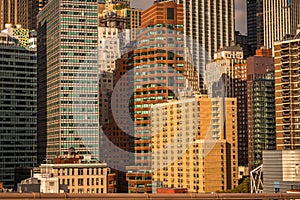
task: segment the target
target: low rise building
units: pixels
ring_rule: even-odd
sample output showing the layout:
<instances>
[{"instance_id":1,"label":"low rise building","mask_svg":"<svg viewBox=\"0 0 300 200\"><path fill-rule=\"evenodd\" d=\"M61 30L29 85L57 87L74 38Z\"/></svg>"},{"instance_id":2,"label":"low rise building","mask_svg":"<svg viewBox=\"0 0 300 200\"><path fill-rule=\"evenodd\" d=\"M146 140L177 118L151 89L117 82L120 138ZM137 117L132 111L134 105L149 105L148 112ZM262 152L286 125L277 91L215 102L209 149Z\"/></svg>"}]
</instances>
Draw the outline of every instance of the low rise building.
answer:
<instances>
[{"instance_id":1,"label":"low rise building","mask_svg":"<svg viewBox=\"0 0 300 200\"><path fill-rule=\"evenodd\" d=\"M40 191L40 185L41 187L40 181L36 178L29 178L22 180L21 183L18 184L17 188L17 192L24 193L35 192L39 193Z\"/></svg>"},{"instance_id":2,"label":"low rise building","mask_svg":"<svg viewBox=\"0 0 300 200\"><path fill-rule=\"evenodd\" d=\"M106 163L100 163L96 161L78 155L70 154L68 156L56 158L53 161L47 160L48 163L42 164L38 167L33 169L33 177L29 179L37 179L40 186L40 193L57 193L61 192L76 193L113 193L117 192L117 174L111 172L111 170Z\"/></svg>"}]
</instances>

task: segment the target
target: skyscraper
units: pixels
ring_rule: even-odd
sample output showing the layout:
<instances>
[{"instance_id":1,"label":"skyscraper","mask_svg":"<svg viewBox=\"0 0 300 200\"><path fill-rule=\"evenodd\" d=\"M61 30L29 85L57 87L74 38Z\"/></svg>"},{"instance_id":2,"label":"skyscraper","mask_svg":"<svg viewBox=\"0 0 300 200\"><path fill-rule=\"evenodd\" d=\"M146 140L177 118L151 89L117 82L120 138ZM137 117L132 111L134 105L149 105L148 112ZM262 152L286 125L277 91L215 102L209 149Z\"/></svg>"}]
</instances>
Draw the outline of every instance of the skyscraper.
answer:
<instances>
[{"instance_id":1,"label":"skyscraper","mask_svg":"<svg viewBox=\"0 0 300 200\"><path fill-rule=\"evenodd\" d=\"M6 30L6 33L0 31L0 100L1 104L0 109L0 182L3 182L5 188L14 188L15 168L29 168L36 165L37 159L37 87L36 49L29 49L18 45L18 40L7 33L10 30Z\"/></svg>"},{"instance_id":2,"label":"skyscraper","mask_svg":"<svg viewBox=\"0 0 300 200\"><path fill-rule=\"evenodd\" d=\"M150 110L151 106L158 103L163 103L169 100L177 98L176 93L180 90L188 89L193 90L197 90L198 86L198 80L196 71L190 61L189 52L184 46L184 37L183 33L184 29L183 6L174 2L168 1L169 2L154 3L154 5L142 12L142 23L141 28L137 37L138 43L134 53L134 67L133 71L134 75L134 91L133 98L130 102L131 109L131 114L134 120L134 141L133 141L135 157L135 165L127 168L128 191L132 193L138 193L151 192L152 183L151 160L151 132L150 119L151 115Z\"/></svg>"},{"instance_id":3,"label":"skyscraper","mask_svg":"<svg viewBox=\"0 0 300 200\"><path fill-rule=\"evenodd\" d=\"M206 72L205 81L207 85L208 93L209 97L236 97L238 101L237 102L237 108L238 110L237 115L238 144L238 151L239 149L238 158L239 166L248 166L248 135L247 127L248 129L247 120L247 98L246 75L246 66L245 61L243 58L243 52L241 46L232 44L233 45L226 47L222 48L217 51L214 56L214 60L206 65Z\"/></svg>"},{"instance_id":4,"label":"skyscraper","mask_svg":"<svg viewBox=\"0 0 300 200\"><path fill-rule=\"evenodd\" d=\"M98 35L99 39L98 54L98 64L100 73L99 80L99 102L101 137L100 148L106 150L100 151L100 160L105 161L108 165L117 170L118 176L118 192L128 192L128 189L126 179L126 166L130 165L129 152L132 147L129 142L130 135L120 127L119 121L115 120L112 111L112 105L116 104L115 99L112 99L112 93L114 92L114 88L123 75L128 71L125 48L130 42L130 38L135 38L135 34L140 21L140 15L141 11L129 8L129 0L125 1L106 1L106 4L99 5L104 9L99 12L99 20ZM121 96L116 101L122 101L123 94L120 94L130 88L127 84L126 86L120 90L123 91L117 94Z\"/></svg>"},{"instance_id":5,"label":"skyscraper","mask_svg":"<svg viewBox=\"0 0 300 200\"><path fill-rule=\"evenodd\" d=\"M248 114L247 112L248 120L248 157L250 170L255 168L262 164L262 150L276 150L275 115L275 91L274 68L274 61L272 57L272 53L271 49L258 49L255 56L252 56L247 59L247 100Z\"/></svg>"},{"instance_id":6,"label":"skyscraper","mask_svg":"<svg viewBox=\"0 0 300 200\"><path fill-rule=\"evenodd\" d=\"M180 0L180 2L183 2L184 18L184 33L186 37L186 41L187 47L190 47L192 53L194 66L199 70L200 80L199 78L200 89L203 89L204 83L203 85L204 73L205 66L213 57L215 52L222 47L229 46L230 42L234 40L234 30L235 26L234 19L234 0L217 0L215 1L199 0L192 1L188 0Z\"/></svg>"},{"instance_id":7,"label":"skyscraper","mask_svg":"<svg viewBox=\"0 0 300 200\"><path fill-rule=\"evenodd\" d=\"M297 34L293 36L286 37L281 41L275 42L274 46L274 50L273 54L275 55L274 61L275 67L275 76L276 120L276 142L277 150L293 150L300 149L300 101L299 97L300 93L299 90L300 82L299 71L300 61L299 57L300 47L300 25L297 30Z\"/></svg>"},{"instance_id":8,"label":"skyscraper","mask_svg":"<svg viewBox=\"0 0 300 200\"><path fill-rule=\"evenodd\" d=\"M264 33L263 12L263 0L247 0L247 17L248 47L249 55L251 56L255 55L255 51L264 45Z\"/></svg>"},{"instance_id":9,"label":"skyscraper","mask_svg":"<svg viewBox=\"0 0 300 200\"><path fill-rule=\"evenodd\" d=\"M282 40L285 35L295 35L296 33L297 25L300 24L300 0L263 0L263 4L264 34L264 46L267 48L272 48L275 41Z\"/></svg>"},{"instance_id":10,"label":"skyscraper","mask_svg":"<svg viewBox=\"0 0 300 200\"><path fill-rule=\"evenodd\" d=\"M41 10L48 0L26 0L28 1L20 0L0 0L0 30L4 29L5 28L5 24L8 23L15 25L19 24L23 27L27 29L34 30L32 29L36 30L36 18L39 10Z\"/></svg>"},{"instance_id":11,"label":"skyscraper","mask_svg":"<svg viewBox=\"0 0 300 200\"><path fill-rule=\"evenodd\" d=\"M39 148L40 152L45 152L45 146L41 144L47 144L47 158L53 158L58 155L67 154L69 148L72 147L76 149L79 154L99 159L99 109L98 96L99 90L98 81L98 58L97 54L98 40L98 0L79 1L57 0L51 0L40 12L38 16L38 72L39 78L38 85L39 89L38 93L39 97L38 117L38 136L41 138Z\"/></svg>"}]
</instances>

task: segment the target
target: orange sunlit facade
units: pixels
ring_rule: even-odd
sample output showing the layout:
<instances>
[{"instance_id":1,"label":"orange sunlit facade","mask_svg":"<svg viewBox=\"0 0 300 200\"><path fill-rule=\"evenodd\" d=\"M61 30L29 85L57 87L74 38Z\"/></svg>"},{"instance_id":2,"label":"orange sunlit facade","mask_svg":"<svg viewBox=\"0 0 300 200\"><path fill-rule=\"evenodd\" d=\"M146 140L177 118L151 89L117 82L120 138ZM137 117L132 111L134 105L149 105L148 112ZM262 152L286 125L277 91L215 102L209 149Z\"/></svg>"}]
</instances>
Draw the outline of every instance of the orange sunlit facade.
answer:
<instances>
[{"instance_id":1,"label":"orange sunlit facade","mask_svg":"<svg viewBox=\"0 0 300 200\"><path fill-rule=\"evenodd\" d=\"M197 90L198 80L197 72L191 64L188 50L184 46L183 23L184 23L183 14L183 6L174 2L160 2L147 9L142 14L142 24L137 36L138 40L137 48L134 51L134 94L130 103L131 111L134 121L134 138L133 145L135 156L135 166L127 166L127 173L128 189L129 193L137 193L152 192L151 154L151 127L150 110L152 105L159 103L163 103L169 100L177 98L178 89L183 90L188 89Z\"/></svg>"}]
</instances>

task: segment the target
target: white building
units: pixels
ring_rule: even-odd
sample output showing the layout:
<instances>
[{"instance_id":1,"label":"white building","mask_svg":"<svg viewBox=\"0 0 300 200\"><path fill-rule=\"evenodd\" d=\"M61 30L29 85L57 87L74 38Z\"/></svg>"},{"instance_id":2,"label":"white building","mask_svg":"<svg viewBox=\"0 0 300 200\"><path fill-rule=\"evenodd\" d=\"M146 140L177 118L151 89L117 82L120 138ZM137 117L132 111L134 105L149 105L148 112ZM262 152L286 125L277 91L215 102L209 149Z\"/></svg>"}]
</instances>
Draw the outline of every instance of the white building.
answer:
<instances>
[{"instance_id":1,"label":"white building","mask_svg":"<svg viewBox=\"0 0 300 200\"><path fill-rule=\"evenodd\" d=\"M99 40L98 51L98 59L99 68L100 72L105 71L111 71L115 69L115 61L119 58L121 57L122 50L125 46L125 44L129 43L130 39L130 30L128 29L120 30L119 28L109 27L98 27L98 36Z\"/></svg>"},{"instance_id":2,"label":"white building","mask_svg":"<svg viewBox=\"0 0 300 200\"><path fill-rule=\"evenodd\" d=\"M297 26L300 22L300 0L264 0L263 3L264 37L264 46L268 48L272 48L274 41L282 40L284 36L288 34L295 35L296 33Z\"/></svg>"},{"instance_id":3,"label":"white building","mask_svg":"<svg viewBox=\"0 0 300 200\"><path fill-rule=\"evenodd\" d=\"M278 193L276 192L284 193L288 191L300 191L300 150L287 150L281 151L277 150L275 151L263 151L263 186L264 184L263 192L266 193Z\"/></svg>"},{"instance_id":4,"label":"white building","mask_svg":"<svg viewBox=\"0 0 300 200\"><path fill-rule=\"evenodd\" d=\"M186 45L191 49L193 57L193 63L195 67L199 70L200 76L200 89L203 85L203 80L205 64L209 62L213 57L215 52L222 47L229 46L230 42L234 40L234 30L235 26L234 21L234 0L215 0L217 1L197 0L193 1L187 0L179 0L179 2L183 2L184 10L185 11L184 16L184 33L187 37L186 38Z\"/></svg>"},{"instance_id":5,"label":"white building","mask_svg":"<svg viewBox=\"0 0 300 200\"><path fill-rule=\"evenodd\" d=\"M224 97L228 94L225 94L225 86L232 86L226 88L232 90L234 89L232 79L237 78L236 77L234 65L237 63L244 63L243 52L242 48L238 45L235 46L233 42L231 45L220 49L214 53L214 59L210 62L206 64L204 77L207 90L209 97ZM231 78L231 79L227 79L228 83L225 83L225 79L221 79L222 75L226 75ZM233 92L227 91L229 94L227 95L233 96ZM231 81L232 83L228 82ZM247 77L242 77L245 78Z\"/></svg>"}]
</instances>

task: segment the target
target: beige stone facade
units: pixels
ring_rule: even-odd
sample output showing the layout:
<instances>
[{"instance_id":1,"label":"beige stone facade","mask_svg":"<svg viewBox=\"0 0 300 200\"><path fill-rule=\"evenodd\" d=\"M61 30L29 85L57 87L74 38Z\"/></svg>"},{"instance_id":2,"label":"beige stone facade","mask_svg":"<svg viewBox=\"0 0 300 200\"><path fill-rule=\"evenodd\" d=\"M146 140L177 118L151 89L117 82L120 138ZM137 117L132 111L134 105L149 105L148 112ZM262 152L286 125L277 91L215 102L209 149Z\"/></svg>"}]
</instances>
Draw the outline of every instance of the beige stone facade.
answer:
<instances>
[{"instance_id":1,"label":"beige stone facade","mask_svg":"<svg viewBox=\"0 0 300 200\"><path fill-rule=\"evenodd\" d=\"M41 164L38 170L38 174L43 178L47 177L51 178L56 177L59 179L59 183L62 187L62 185L66 185L69 193L112 193L116 192L116 185L117 187L116 179L111 176L112 175L110 169L106 163L87 163L81 162L83 163L69 163L47 164Z\"/></svg>"}]
</instances>

